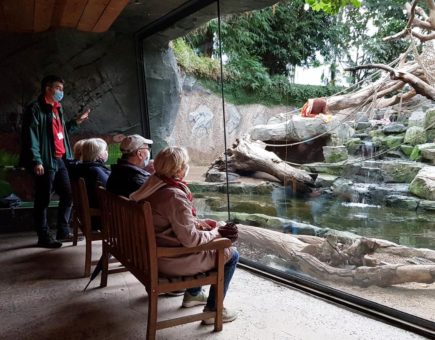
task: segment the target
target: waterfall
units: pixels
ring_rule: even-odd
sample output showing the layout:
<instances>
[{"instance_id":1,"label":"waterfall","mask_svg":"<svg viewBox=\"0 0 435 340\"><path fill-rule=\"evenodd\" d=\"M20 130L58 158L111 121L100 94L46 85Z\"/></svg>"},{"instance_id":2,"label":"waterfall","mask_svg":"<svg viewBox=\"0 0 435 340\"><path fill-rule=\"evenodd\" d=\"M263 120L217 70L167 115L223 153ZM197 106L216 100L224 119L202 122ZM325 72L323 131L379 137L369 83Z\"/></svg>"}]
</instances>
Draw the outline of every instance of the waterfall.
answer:
<instances>
[{"instance_id":1,"label":"waterfall","mask_svg":"<svg viewBox=\"0 0 435 340\"><path fill-rule=\"evenodd\" d=\"M363 141L362 150L362 158L365 159L369 159L373 157L374 153L374 146L372 142L370 141Z\"/></svg>"}]
</instances>

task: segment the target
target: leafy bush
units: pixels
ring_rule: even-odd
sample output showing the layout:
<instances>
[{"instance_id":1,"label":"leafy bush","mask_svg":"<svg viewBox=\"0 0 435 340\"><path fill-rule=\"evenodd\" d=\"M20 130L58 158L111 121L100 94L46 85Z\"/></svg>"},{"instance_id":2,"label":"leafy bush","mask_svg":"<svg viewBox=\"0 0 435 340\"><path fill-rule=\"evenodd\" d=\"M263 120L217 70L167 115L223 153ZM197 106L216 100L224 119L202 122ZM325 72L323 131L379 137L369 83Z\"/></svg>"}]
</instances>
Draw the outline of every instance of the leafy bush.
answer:
<instances>
[{"instance_id":1,"label":"leafy bush","mask_svg":"<svg viewBox=\"0 0 435 340\"><path fill-rule=\"evenodd\" d=\"M179 66L185 73L195 76L199 78L218 79L220 78L220 65L219 61L211 58L203 57L198 56L186 43L183 38L178 38L180 39L172 40L171 44Z\"/></svg>"}]
</instances>

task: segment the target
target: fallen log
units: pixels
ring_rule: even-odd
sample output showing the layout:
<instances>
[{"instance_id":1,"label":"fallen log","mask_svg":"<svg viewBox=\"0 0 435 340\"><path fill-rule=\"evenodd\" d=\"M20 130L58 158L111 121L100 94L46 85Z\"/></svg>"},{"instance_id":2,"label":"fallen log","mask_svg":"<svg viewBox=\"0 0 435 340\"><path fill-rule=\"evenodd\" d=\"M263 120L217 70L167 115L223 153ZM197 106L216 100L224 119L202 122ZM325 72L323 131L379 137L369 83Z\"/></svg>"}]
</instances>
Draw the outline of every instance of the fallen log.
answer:
<instances>
[{"instance_id":1,"label":"fallen log","mask_svg":"<svg viewBox=\"0 0 435 340\"><path fill-rule=\"evenodd\" d=\"M265 150L265 144L260 141L252 141L245 137L236 141L232 148L227 150L227 160L222 156L213 162L209 170L215 169L219 171L226 171L238 173L242 173L260 171L267 173L277 178L285 185L291 184L295 192L303 193L311 191L314 181L308 172L296 168L291 166L277 156L275 153Z\"/></svg>"},{"instance_id":2,"label":"fallen log","mask_svg":"<svg viewBox=\"0 0 435 340\"><path fill-rule=\"evenodd\" d=\"M317 251L328 247L325 239L321 242L313 237L295 236L261 228L244 225L238 225L239 235L239 247L243 255L245 249L251 252L252 256L259 256L253 260L261 260L265 254L272 254L284 260L292 269L320 280L344 283L365 287L373 285L383 287L410 282L431 283L435 282L435 262L427 260L426 264L407 264L406 258L398 263L392 264L374 260L375 266L370 267L363 265L344 266L341 262L342 268L335 267L320 260L317 256L325 256L325 252L321 254ZM384 244L375 239L361 238L349 245L343 245L341 249L334 245L331 249L352 258L352 262L366 264L370 251L372 257L376 257L377 250L383 248L393 253L393 243ZM426 254L428 258L432 258L435 251L423 250L409 251L409 247L397 246L397 252L407 254ZM324 261L333 262L333 259L328 259L324 257ZM302 240L310 241L306 243Z\"/></svg>"}]
</instances>

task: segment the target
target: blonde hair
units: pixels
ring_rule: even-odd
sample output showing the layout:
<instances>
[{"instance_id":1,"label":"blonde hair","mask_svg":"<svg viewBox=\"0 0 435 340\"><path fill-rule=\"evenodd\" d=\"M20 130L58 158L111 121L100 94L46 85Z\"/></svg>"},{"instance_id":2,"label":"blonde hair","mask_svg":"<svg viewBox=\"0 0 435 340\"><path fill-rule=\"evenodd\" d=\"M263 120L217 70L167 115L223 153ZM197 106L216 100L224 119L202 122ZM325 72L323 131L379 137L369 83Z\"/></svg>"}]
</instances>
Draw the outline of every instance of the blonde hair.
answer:
<instances>
[{"instance_id":1,"label":"blonde hair","mask_svg":"<svg viewBox=\"0 0 435 340\"><path fill-rule=\"evenodd\" d=\"M92 138L85 140L85 141L82 146L82 161L89 162L100 160L102 155L104 151L107 151L107 144L103 139L99 138Z\"/></svg>"},{"instance_id":2,"label":"blonde hair","mask_svg":"<svg viewBox=\"0 0 435 340\"><path fill-rule=\"evenodd\" d=\"M185 169L187 166L189 161L189 157L186 149L182 147L166 147L160 151L157 155L154 160L154 164L155 174L159 176L165 176L171 178L175 177L179 171Z\"/></svg>"},{"instance_id":3,"label":"blonde hair","mask_svg":"<svg viewBox=\"0 0 435 340\"><path fill-rule=\"evenodd\" d=\"M73 147L73 153L74 159L82 161L82 149L83 145L86 140L87 139L83 139L76 142Z\"/></svg>"}]
</instances>

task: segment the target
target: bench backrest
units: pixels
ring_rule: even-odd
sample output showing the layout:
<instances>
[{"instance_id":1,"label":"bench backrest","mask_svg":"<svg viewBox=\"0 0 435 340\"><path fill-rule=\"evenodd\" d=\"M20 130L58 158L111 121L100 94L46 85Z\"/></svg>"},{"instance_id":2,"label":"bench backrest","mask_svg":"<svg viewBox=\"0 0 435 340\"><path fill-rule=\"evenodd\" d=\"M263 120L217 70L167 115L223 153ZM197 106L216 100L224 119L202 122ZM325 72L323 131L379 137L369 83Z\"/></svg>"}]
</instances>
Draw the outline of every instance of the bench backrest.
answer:
<instances>
[{"instance_id":1,"label":"bench backrest","mask_svg":"<svg viewBox=\"0 0 435 340\"><path fill-rule=\"evenodd\" d=\"M74 212L74 223L78 223L81 230L85 233L90 232L91 228L91 217L88 197L86 185L85 180L81 177L71 180L72 194L73 198Z\"/></svg>"},{"instance_id":2,"label":"bench backrest","mask_svg":"<svg viewBox=\"0 0 435 340\"><path fill-rule=\"evenodd\" d=\"M158 276L155 233L152 218L151 208L148 202L138 203L117 195L111 193L99 186L98 191L104 229L103 246L134 275L137 279L143 283L148 290L152 282L156 284Z\"/></svg>"}]
</instances>

